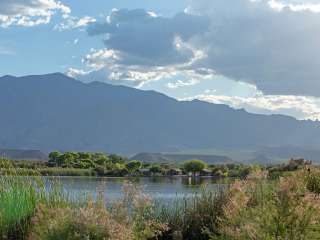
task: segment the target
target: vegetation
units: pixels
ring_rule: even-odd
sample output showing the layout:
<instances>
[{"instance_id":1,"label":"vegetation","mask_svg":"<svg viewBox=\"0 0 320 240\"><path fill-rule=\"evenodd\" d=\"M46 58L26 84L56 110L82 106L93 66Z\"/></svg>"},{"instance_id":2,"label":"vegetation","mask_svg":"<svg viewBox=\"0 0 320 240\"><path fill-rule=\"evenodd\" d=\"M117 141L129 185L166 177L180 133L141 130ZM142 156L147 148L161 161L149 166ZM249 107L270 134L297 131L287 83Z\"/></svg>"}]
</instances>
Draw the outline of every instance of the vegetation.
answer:
<instances>
[{"instance_id":1,"label":"vegetation","mask_svg":"<svg viewBox=\"0 0 320 240\"><path fill-rule=\"evenodd\" d=\"M184 175L191 173L194 175L209 175L218 178L227 177L244 178L255 166L249 166L241 164L208 165L201 160L189 160L182 164L156 163L147 163L137 160L129 160L124 157L113 154L109 155L104 153L76 152L69 152L61 153L56 151L49 153L49 162L41 161L12 161L13 166L17 169L19 169L21 175L32 175L35 170L41 175L48 176L112 176L116 177L135 176L161 176Z\"/></svg>"},{"instance_id":2,"label":"vegetation","mask_svg":"<svg viewBox=\"0 0 320 240\"><path fill-rule=\"evenodd\" d=\"M201 160L191 160L186 162L185 162L183 166L183 169L187 172L191 172L193 175L202 171L207 166L205 162Z\"/></svg>"},{"instance_id":3,"label":"vegetation","mask_svg":"<svg viewBox=\"0 0 320 240\"><path fill-rule=\"evenodd\" d=\"M222 186L220 190L210 191L205 188L199 193L190 198L181 199L169 204L154 201L151 197L143 193L140 187L128 182L123 187L123 198L110 206L106 207L102 192L95 201L89 197L75 200L61 191L57 182L45 183L35 168L32 176L27 177L19 176L23 173L9 161L1 160L1 169L5 169L0 177L0 239L8 239L23 240L27 239L56 240L60 239L75 240L87 239L92 240L101 239L120 240L124 239L133 240L187 240L191 239L208 240L253 240L260 239L289 240L320 239L320 201L319 197L320 181L320 170L305 161L291 160L287 164L261 169L256 166L251 166L249 174L245 179L237 179L228 186ZM283 170L282 177L275 178L272 174L276 170ZM293 169L284 165L299 165ZM133 169L137 166L137 162L131 162ZM158 166L151 166L158 172ZM229 166L229 169L237 168Z\"/></svg>"}]
</instances>

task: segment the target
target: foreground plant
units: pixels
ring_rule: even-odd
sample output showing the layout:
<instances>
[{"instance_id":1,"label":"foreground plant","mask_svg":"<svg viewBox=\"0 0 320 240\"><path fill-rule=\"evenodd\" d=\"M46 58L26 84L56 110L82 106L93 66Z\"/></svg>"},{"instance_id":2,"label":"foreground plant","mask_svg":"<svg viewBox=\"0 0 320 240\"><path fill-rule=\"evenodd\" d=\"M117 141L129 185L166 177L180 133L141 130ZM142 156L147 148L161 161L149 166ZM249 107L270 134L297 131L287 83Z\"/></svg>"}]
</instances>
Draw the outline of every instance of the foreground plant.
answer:
<instances>
[{"instance_id":1,"label":"foreground plant","mask_svg":"<svg viewBox=\"0 0 320 240\"><path fill-rule=\"evenodd\" d=\"M34 215L37 205L42 204L49 206L55 206L64 205L68 202L67 197L64 193L60 191L58 185L47 183L39 175L36 171L33 171L33 176L25 177L23 172L22 174L19 169L14 168L8 160L0 159L0 235L0 239L14 239L12 240L26 239L30 231L31 225L31 219Z\"/></svg>"},{"instance_id":2,"label":"foreground plant","mask_svg":"<svg viewBox=\"0 0 320 240\"><path fill-rule=\"evenodd\" d=\"M133 233L130 226L118 222L113 219L111 214L106 209L103 205L90 202L84 207L78 209L67 206L62 208L47 208L46 206L40 205L37 209L36 215L32 219L32 223L33 227L32 232L29 238L31 240L56 240L60 239L69 240L80 240L84 239L97 240L129 240L133 239Z\"/></svg>"},{"instance_id":3,"label":"foreground plant","mask_svg":"<svg viewBox=\"0 0 320 240\"><path fill-rule=\"evenodd\" d=\"M276 182L267 181L267 172L257 172L250 175L246 180L235 182L231 187L226 201L223 208L224 214L220 226L221 232L220 236L213 235L211 239L234 239L241 240L250 239L254 240L259 239L292 240L315 239L314 236L320 237L320 232L318 228L320 222L319 215L319 202L314 198L314 194L308 191L305 182L305 172L298 172L290 176L283 178Z\"/></svg>"}]
</instances>

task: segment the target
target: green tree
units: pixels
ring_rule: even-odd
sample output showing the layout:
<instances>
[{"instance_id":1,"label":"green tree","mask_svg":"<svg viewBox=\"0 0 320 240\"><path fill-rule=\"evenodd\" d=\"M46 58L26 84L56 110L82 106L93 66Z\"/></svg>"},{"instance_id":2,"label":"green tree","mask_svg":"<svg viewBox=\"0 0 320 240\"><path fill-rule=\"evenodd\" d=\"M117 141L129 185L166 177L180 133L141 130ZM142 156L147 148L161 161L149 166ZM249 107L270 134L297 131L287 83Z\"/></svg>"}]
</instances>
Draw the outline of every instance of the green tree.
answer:
<instances>
[{"instance_id":1,"label":"green tree","mask_svg":"<svg viewBox=\"0 0 320 240\"><path fill-rule=\"evenodd\" d=\"M118 163L120 164L124 164L125 160L124 158L120 156L115 154L113 154L109 155L109 157L110 161L114 164Z\"/></svg>"},{"instance_id":2,"label":"green tree","mask_svg":"<svg viewBox=\"0 0 320 240\"><path fill-rule=\"evenodd\" d=\"M93 159L95 163L101 166L106 166L106 164L109 160L108 156L104 155L106 154L100 153L97 153L93 154Z\"/></svg>"},{"instance_id":3,"label":"green tree","mask_svg":"<svg viewBox=\"0 0 320 240\"><path fill-rule=\"evenodd\" d=\"M59 162L58 166L71 167L77 162L79 157L78 153L72 152L66 152L59 157Z\"/></svg>"},{"instance_id":4,"label":"green tree","mask_svg":"<svg viewBox=\"0 0 320 240\"><path fill-rule=\"evenodd\" d=\"M141 162L137 160L133 160L129 161L127 164L126 162L126 167L128 170L128 171L132 172L136 171L142 167L142 162Z\"/></svg>"},{"instance_id":5,"label":"green tree","mask_svg":"<svg viewBox=\"0 0 320 240\"><path fill-rule=\"evenodd\" d=\"M60 161L59 160L62 154L58 151L54 151L54 152L49 153L49 165L54 166L60 165Z\"/></svg>"},{"instance_id":6,"label":"green tree","mask_svg":"<svg viewBox=\"0 0 320 240\"><path fill-rule=\"evenodd\" d=\"M183 164L183 168L186 172L190 172L194 174L197 172L199 172L204 169L207 165L204 161L195 159L196 160L191 160L186 162Z\"/></svg>"},{"instance_id":7,"label":"green tree","mask_svg":"<svg viewBox=\"0 0 320 240\"><path fill-rule=\"evenodd\" d=\"M162 173L163 171L163 170L160 165L155 164L150 167L150 172L154 174L158 173Z\"/></svg>"}]
</instances>

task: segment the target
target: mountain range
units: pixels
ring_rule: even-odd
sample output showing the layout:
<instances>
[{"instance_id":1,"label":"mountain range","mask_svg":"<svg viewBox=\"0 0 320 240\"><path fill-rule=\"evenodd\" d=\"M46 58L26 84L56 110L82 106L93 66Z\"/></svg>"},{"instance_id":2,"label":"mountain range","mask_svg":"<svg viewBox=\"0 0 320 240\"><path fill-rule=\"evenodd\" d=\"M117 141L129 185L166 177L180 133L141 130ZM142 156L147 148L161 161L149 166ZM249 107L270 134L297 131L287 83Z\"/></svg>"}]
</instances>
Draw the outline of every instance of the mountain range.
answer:
<instances>
[{"instance_id":1,"label":"mountain range","mask_svg":"<svg viewBox=\"0 0 320 240\"><path fill-rule=\"evenodd\" d=\"M194 149L249 149L258 151L262 149L271 149L276 148L278 152L284 153L279 148L301 149L304 154L308 148L317 159L320 142L320 121L302 121L285 115L262 115L249 113L242 109L236 110L225 105L209 103L197 100L189 101L180 101L154 91L144 91L123 86L112 85L100 82L83 83L60 73L26 76L21 77L7 76L0 77L0 148L29 149L37 149L47 152L54 150L67 151L98 151L119 153L131 155L141 152L181 152Z\"/></svg>"}]
</instances>

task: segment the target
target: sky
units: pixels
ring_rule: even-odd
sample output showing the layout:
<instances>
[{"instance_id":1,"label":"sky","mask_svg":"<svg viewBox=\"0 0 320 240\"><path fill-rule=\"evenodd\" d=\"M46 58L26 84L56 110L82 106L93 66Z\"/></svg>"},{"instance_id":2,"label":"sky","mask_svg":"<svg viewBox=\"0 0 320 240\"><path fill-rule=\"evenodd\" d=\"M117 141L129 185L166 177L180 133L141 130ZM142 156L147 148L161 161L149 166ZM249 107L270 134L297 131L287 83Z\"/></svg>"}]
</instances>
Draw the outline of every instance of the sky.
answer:
<instances>
[{"instance_id":1,"label":"sky","mask_svg":"<svg viewBox=\"0 0 320 240\"><path fill-rule=\"evenodd\" d=\"M18 76L61 72L84 82L98 81L129 86L145 90L155 90L180 100L198 99L214 103L225 104L238 109L245 108L248 112L267 114L285 114L301 119L320 120L320 83L319 79L320 53L320 0L163 0L159 1L141 0L60 0L0 0L0 75L13 75Z\"/></svg>"}]
</instances>

